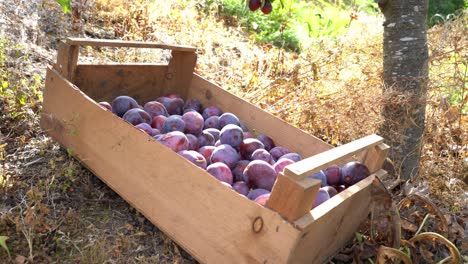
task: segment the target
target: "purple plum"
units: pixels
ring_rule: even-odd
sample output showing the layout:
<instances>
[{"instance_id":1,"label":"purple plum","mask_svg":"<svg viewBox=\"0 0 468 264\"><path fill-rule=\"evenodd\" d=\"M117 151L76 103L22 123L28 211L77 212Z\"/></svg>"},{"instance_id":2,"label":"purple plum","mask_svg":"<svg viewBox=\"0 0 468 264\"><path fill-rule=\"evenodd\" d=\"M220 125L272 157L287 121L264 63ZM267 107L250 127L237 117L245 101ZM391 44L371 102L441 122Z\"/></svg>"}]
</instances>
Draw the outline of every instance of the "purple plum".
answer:
<instances>
[{"instance_id":1,"label":"purple plum","mask_svg":"<svg viewBox=\"0 0 468 264\"><path fill-rule=\"evenodd\" d=\"M110 103L104 101L102 102L97 103L103 108L108 110L112 112L112 107Z\"/></svg>"},{"instance_id":2,"label":"purple plum","mask_svg":"<svg viewBox=\"0 0 468 264\"><path fill-rule=\"evenodd\" d=\"M265 194L269 194L271 192L265 189L257 188L258 189L253 189L249 192L247 196L250 200L254 200L258 197Z\"/></svg>"},{"instance_id":3,"label":"purple plum","mask_svg":"<svg viewBox=\"0 0 468 264\"><path fill-rule=\"evenodd\" d=\"M230 169L234 169L236 165L239 160L239 155L235 149L229 145L225 144L223 144L217 147L216 147L212 154L211 158L211 162L213 163L220 162L225 163Z\"/></svg>"},{"instance_id":4,"label":"purple plum","mask_svg":"<svg viewBox=\"0 0 468 264\"><path fill-rule=\"evenodd\" d=\"M257 197L254 201L255 202L263 206L266 206L266 204L269 199L271 194L269 193L265 194L264 194Z\"/></svg>"},{"instance_id":5,"label":"purple plum","mask_svg":"<svg viewBox=\"0 0 468 264\"><path fill-rule=\"evenodd\" d=\"M136 100L131 97L127 96L117 96L112 102L111 108L112 108L113 113L120 117L122 117L128 110L139 107L139 105Z\"/></svg>"},{"instance_id":6,"label":"purple plum","mask_svg":"<svg viewBox=\"0 0 468 264\"><path fill-rule=\"evenodd\" d=\"M151 102L147 102L143 107L146 112L150 114L152 118L153 118L160 115L167 116L168 116L168 113L164 105L156 101L149 101Z\"/></svg>"},{"instance_id":7,"label":"purple plum","mask_svg":"<svg viewBox=\"0 0 468 264\"><path fill-rule=\"evenodd\" d=\"M271 149L275 147L275 143L274 142L269 136L262 134L257 137L258 141L259 139L264 145L266 150L270 151ZM276 158L275 159L276 161Z\"/></svg>"},{"instance_id":8,"label":"purple plum","mask_svg":"<svg viewBox=\"0 0 468 264\"><path fill-rule=\"evenodd\" d=\"M202 115L205 121L206 120L212 116L219 116L223 113L222 112L218 107L214 106L211 106L204 109Z\"/></svg>"},{"instance_id":9,"label":"purple plum","mask_svg":"<svg viewBox=\"0 0 468 264\"><path fill-rule=\"evenodd\" d=\"M321 188L325 190L326 190L330 197L331 198L337 194L338 194L338 191L332 186L325 186Z\"/></svg>"},{"instance_id":10,"label":"purple plum","mask_svg":"<svg viewBox=\"0 0 468 264\"><path fill-rule=\"evenodd\" d=\"M219 121L219 117L217 116L211 116L205 120L204 123L204 128L211 128L220 129Z\"/></svg>"},{"instance_id":11,"label":"purple plum","mask_svg":"<svg viewBox=\"0 0 468 264\"><path fill-rule=\"evenodd\" d=\"M159 131L163 131L163 127L164 123L167 119L167 117L162 115L158 115L160 116L155 116L152 121L151 124L152 127L158 129Z\"/></svg>"},{"instance_id":12,"label":"purple plum","mask_svg":"<svg viewBox=\"0 0 468 264\"><path fill-rule=\"evenodd\" d=\"M208 132L206 131L202 131L197 137L199 145L199 147L208 146L213 146L215 142L215 140L213 136Z\"/></svg>"},{"instance_id":13,"label":"purple plum","mask_svg":"<svg viewBox=\"0 0 468 264\"><path fill-rule=\"evenodd\" d=\"M188 140L186 136L186 135L179 131L173 131L165 134L158 140L162 144L176 152L178 152L184 150L188 150Z\"/></svg>"},{"instance_id":14,"label":"purple plum","mask_svg":"<svg viewBox=\"0 0 468 264\"><path fill-rule=\"evenodd\" d=\"M280 146L276 146L269 151L271 155L275 160L279 160L280 158L286 154L290 153L290 150L288 148Z\"/></svg>"},{"instance_id":15,"label":"purple plum","mask_svg":"<svg viewBox=\"0 0 468 264\"><path fill-rule=\"evenodd\" d=\"M207 165L206 159L205 159L203 155L195 151L191 150L182 150L177 153L186 159L191 162L195 165L203 169L206 169Z\"/></svg>"},{"instance_id":16,"label":"purple plum","mask_svg":"<svg viewBox=\"0 0 468 264\"><path fill-rule=\"evenodd\" d=\"M283 171L286 166L294 163L295 162L291 160L286 158L282 158L280 159L274 163L273 167L277 173L279 173Z\"/></svg>"},{"instance_id":17,"label":"purple plum","mask_svg":"<svg viewBox=\"0 0 468 264\"><path fill-rule=\"evenodd\" d=\"M268 163L264 161L260 160L254 160L249 163L245 169L243 173L247 184L251 187L262 188L271 191L272 188L277 178L277 174L274 168Z\"/></svg>"},{"instance_id":18,"label":"purple plum","mask_svg":"<svg viewBox=\"0 0 468 264\"><path fill-rule=\"evenodd\" d=\"M209 133L214 137L214 138L216 142L219 138L220 132L218 129L214 128L209 128L202 130Z\"/></svg>"},{"instance_id":19,"label":"purple plum","mask_svg":"<svg viewBox=\"0 0 468 264\"><path fill-rule=\"evenodd\" d=\"M223 181L231 185L232 185L233 181L233 177L231 171L227 165L221 162L217 162L209 165L206 170L210 174L216 178L221 181Z\"/></svg>"},{"instance_id":20,"label":"purple plum","mask_svg":"<svg viewBox=\"0 0 468 264\"><path fill-rule=\"evenodd\" d=\"M198 150L199 153L204 156L207 161L208 164L211 164L211 160L210 159L212 154L216 147L212 146L202 146L204 147L200 147Z\"/></svg>"},{"instance_id":21,"label":"purple plum","mask_svg":"<svg viewBox=\"0 0 468 264\"><path fill-rule=\"evenodd\" d=\"M145 123L150 124L152 120L149 114L143 110L139 108L132 108L125 113L122 118L126 121L134 125L137 125L141 123Z\"/></svg>"},{"instance_id":22,"label":"purple plum","mask_svg":"<svg viewBox=\"0 0 468 264\"><path fill-rule=\"evenodd\" d=\"M363 164L359 162L355 161L351 162L349 162L344 165L341 170L342 174L342 183L344 183L344 185L348 187L357 183L370 175L369 169Z\"/></svg>"},{"instance_id":23,"label":"purple plum","mask_svg":"<svg viewBox=\"0 0 468 264\"><path fill-rule=\"evenodd\" d=\"M321 188L320 188L318 192L316 197L312 206L312 209L315 208L321 204L329 199L330 199L330 197L328 193L325 189Z\"/></svg>"},{"instance_id":24,"label":"purple plum","mask_svg":"<svg viewBox=\"0 0 468 264\"><path fill-rule=\"evenodd\" d=\"M245 196L247 196L249 192L249 188L247 184L243 181L236 181L232 186L235 191Z\"/></svg>"},{"instance_id":25,"label":"purple plum","mask_svg":"<svg viewBox=\"0 0 468 264\"><path fill-rule=\"evenodd\" d=\"M342 175L341 171L341 167L335 164L332 165L323 170L324 174L325 174L328 185L337 185L341 184Z\"/></svg>"},{"instance_id":26,"label":"purple plum","mask_svg":"<svg viewBox=\"0 0 468 264\"><path fill-rule=\"evenodd\" d=\"M184 110L184 113L190 110L193 110L197 112L200 112L202 108L201 102L197 99L195 99L191 98L193 99L188 99L185 103L183 110Z\"/></svg>"},{"instance_id":27,"label":"purple plum","mask_svg":"<svg viewBox=\"0 0 468 264\"><path fill-rule=\"evenodd\" d=\"M188 140L188 150L197 150L199 148L198 141L197 137L195 135L191 134L186 134L186 136Z\"/></svg>"},{"instance_id":28,"label":"purple plum","mask_svg":"<svg viewBox=\"0 0 468 264\"><path fill-rule=\"evenodd\" d=\"M176 115L170 115L166 120L163 125L162 130L163 133L167 133L173 131L177 131L184 132L185 130L186 125L183 119Z\"/></svg>"},{"instance_id":29,"label":"purple plum","mask_svg":"<svg viewBox=\"0 0 468 264\"><path fill-rule=\"evenodd\" d=\"M267 150L263 149L258 149L254 151L251 156L251 160L262 160L266 162L271 163L272 162L272 158L270 154Z\"/></svg>"},{"instance_id":30,"label":"purple plum","mask_svg":"<svg viewBox=\"0 0 468 264\"><path fill-rule=\"evenodd\" d=\"M234 169L232 170L233 176L235 181L244 181L243 171L244 171L247 166L250 162L249 160L239 160L236 165Z\"/></svg>"},{"instance_id":31,"label":"purple plum","mask_svg":"<svg viewBox=\"0 0 468 264\"><path fill-rule=\"evenodd\" d=\"M155 100L159 102L164 105L169 115L182 115L184 106L184 100L178 97L169 97L165 96L167 97L160 97Z\"/></svg>"},{"instance_id":32,"label":"purple plum","mask_svg":"<svg viewBox=\"0 0 468 264\"><path fill-rule=\"evenodd\" d=\"M239 151L242 157L242 158L250 160L251 158L252 153L258 149L264 149L264 146L262 142L261 143L258 139L250 138L246 138L248 139L244 139L242 143L239 146Z\"/></svg>"},{"instance_id":33,"label":"purple plum","mask_svg":"<svg viewBox=\"0 0 468 264\"><path fill-rule=\"evenodd\" d=\"M183 114L182 119L185 123L185 132L188 133L196 135L200 134L203 129L204 125L204 121L202 116L198 112L192 111L191 112L187 112Z\"/></svg>"},{"instance_id":34,"label":"purple plum","mask_svg":"<svg viewBox=\"0 0 468 264\"><path fill-rule=\"evenodd\" d=\"M327 186L328 185L327 180L327 178L325 174L322 170L319 171L314 173L308 176L308 178L316 179L321 181L321 187Z\"/></svg>"},{"instance_id":35,"label":"purple plum","mask_svg":"<svg viewBox=\"0 0 468 264\"><path fill-rule=\"evenodd\" d=\"M222 144L227 144L232 146L233 147L237 148L243 141L243 132L241 128L237 126L232 124L228 124L222 128L220 133L219 140L220 140Z\"/></svg>"},{"instance_id":36,"label":"purple plum","mask_svg":"<svg viewBox=\"0 0 468 264\"><path fill-rule=\"evenodd\" d=\"M219 127L222 128L227 125L230 124L232 124L240 127L240 122L238 118L234 114L230 113L224 113L220 116L219 117ZM243 131L241 127L242 133Z\"/></svg>"},{"instance_id":37,"label":"purple plum","mask_svg":"<svg viewBox=\"0 0 468 264\"><path fill-rule=\"evenodd\" d=\"M280 159L283 158L287 158L294 161L295 162L297 162L303 159L302 158L298 153L288 153L280 157Z\"/></svg>"}]
</instances>

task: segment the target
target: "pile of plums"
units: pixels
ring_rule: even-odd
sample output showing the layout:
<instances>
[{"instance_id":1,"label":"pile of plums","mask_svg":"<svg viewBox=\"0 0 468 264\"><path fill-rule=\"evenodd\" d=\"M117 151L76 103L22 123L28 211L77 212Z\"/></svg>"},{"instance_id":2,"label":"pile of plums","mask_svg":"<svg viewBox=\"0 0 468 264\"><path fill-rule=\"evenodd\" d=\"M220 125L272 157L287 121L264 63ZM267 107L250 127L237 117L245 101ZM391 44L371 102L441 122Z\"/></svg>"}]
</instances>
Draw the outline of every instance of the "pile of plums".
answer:
<instances>
[{"instance_id":1,"label":"pile of plums","mask_svg":"<svg viewBox=\"0 0 468 264\"><path fill-rule=\"evenodd\" d=\"M282 146L276 146L272 138L263 134L256 136L248 130L235 114L223 111L215 106L203 107L200 101L196 99L189 99L185 101L178 94L170 94L145 103L142 107L134 98L127 96L118 96L110 103L101 101L99 104L146 133L165 146L171 149L195 165L205 170L228 187L262 205L266 203L279 172L283 171L284 167L303 159L300 155ZM341 190L368 176L370 172L362 164L355 162L347 164L341 168L335 165L310 176L321 180L322 186L313 207L323 202Z\"/></svg>"}]
</instances>

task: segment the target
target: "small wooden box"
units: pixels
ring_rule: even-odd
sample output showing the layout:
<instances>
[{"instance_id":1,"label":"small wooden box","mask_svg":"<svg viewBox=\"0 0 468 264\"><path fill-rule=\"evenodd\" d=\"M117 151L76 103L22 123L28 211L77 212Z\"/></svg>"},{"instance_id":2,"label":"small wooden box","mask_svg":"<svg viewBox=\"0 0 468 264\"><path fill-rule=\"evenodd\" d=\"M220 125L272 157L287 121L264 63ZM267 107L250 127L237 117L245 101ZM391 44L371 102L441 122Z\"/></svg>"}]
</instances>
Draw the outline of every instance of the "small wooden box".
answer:
<instances>
[{"instance_id":1,"label":"small wooden box","mask_svg":"<svg viewBox=\"0 0 468 264\"><path fill-rule=\"evenodd\" d=\"M57 63L47 70L46 84L41 122L41 128L64 147L70 149L83 164L166 234L202 263L321 263L338 250L349 240L361 222L368 214L371 197L370 193L375 176L385 174L381 167L388 150L381 137L372 135L336 148L294 127L232 94L195 73L196 49L191 47L142 42L132 42L105 40L69 39L60 44ZM233 112L251 129L260 134L266 134L273 138L277 145L285 146L307 158L288 166L278 177L267 205L263 207L227 188L205 171L194 165L115 115L99 106L96 102L109 101L120 95L130 95L141 103L152 100L167 93L177 93L186 98L198 98L205 106L216 105L226 112ZM372 175L312 210L309 209L320 185L318 180L310 180L305 177L333 163L339 164L356 155L369 167ZM172 55L169 65L143 64L109 64L103 65L77 64L79 46L102 46L171 49Z\"/></svg>"}]
</instances>

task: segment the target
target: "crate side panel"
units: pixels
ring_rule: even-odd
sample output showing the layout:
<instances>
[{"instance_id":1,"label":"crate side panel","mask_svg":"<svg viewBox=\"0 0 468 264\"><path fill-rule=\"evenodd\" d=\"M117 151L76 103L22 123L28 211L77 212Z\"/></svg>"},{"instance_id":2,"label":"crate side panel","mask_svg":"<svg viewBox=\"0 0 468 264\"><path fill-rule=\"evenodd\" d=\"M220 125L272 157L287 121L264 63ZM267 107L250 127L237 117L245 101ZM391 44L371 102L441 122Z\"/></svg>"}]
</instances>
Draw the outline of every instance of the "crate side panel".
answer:
<instances>
[{"instance_id":1,"label":"crate side panel","mask_svg":"<svg viewBox=\"0 0 468 264\"><path fill-rule=\"evenodd\" d=\"M74 82L81 90L96 101L106 101L110 102L116 97L122 95L132 96L142 105L148 101L154 100L158 97L162 95L164 80L167 70L167 65L130 64L112 64L110 65L78 65Z\"/></svg>"},{"instance_id":2,"label":"crate side panel","mask_svg":"<svg viewBox=\"0 0 468 264\"><path fill-rule=\"evenodd\" d=\"M204 105L216 105L226 112L231 112L237 115L241 121L245 122L250 131L254 131L258 134L266 134L274 139L276 145L285 146L296 152L300 153L304 157L308 157L322 152L331 148L332 146L317 138L295 127L267 112L221 88L221 87L203 78L195 73L189 91L188 97L198 98Z\"/></svg>"},{"instance_id":3,"label":"crate side panel","mask_svg":"<svg viewBox=\"0 0 468 264\"><path fill-rule=\"evenodd\" d=\"M296 221L298 228L302 229L303 233L299 241L295 250L291 256L290 263L324 263L328 257L337 252L352 236L362 222L368 215L370 207L372 182L375 178L373 174L371 176L347 189L329 200L310 211L310 213Z\"/></svg>"},{"instance_id":4,"label":"crate side panel","mask_svg":"<svg viewBox=\"0 0 468 264\"><path fill-rule=\"evenodd\" d=\"M205 171L192 164L113 114L99 106L76 87L60 76L50 68L47 73L44 106L41 118L41 127L56 140L64 146L71 149L78 159L88 167L109 186L133 206L145 215L148 219L201 262L208 263L285 263L297 240L299 232L276 213L250 201L224 186ZM258 216L263 220L263 227L259 233L253 232L252 223Z\"/></svg>"}]
</instances>

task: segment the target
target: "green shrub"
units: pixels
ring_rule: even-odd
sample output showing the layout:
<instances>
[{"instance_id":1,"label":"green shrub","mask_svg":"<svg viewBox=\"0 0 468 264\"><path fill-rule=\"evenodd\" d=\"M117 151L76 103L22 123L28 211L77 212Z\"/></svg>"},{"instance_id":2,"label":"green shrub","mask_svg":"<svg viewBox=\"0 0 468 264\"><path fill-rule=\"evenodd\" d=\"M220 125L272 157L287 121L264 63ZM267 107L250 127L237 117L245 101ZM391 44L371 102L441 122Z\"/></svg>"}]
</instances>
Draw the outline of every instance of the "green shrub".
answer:
<instances>
[{"instance_id":1,"label":"green shrub","mask_svg":"<svg viewBox=\"0 0 468 264\"><path fill-rule=\"evenodd\" d=\"M429 0L428 21L428 26L433 26L437 24L442 23L448 19L450 19L460 11L467 7L468 7L468 0Z\"/></svg>"}]
</instances>

